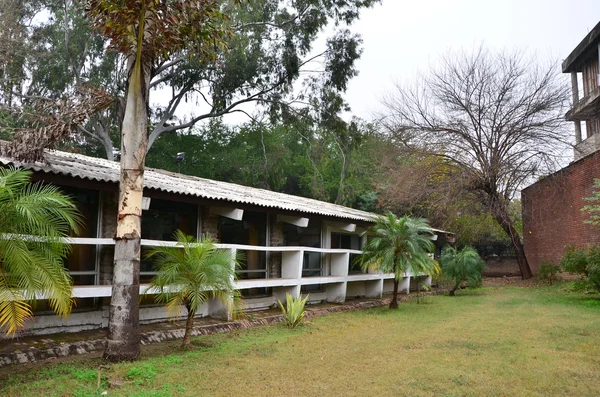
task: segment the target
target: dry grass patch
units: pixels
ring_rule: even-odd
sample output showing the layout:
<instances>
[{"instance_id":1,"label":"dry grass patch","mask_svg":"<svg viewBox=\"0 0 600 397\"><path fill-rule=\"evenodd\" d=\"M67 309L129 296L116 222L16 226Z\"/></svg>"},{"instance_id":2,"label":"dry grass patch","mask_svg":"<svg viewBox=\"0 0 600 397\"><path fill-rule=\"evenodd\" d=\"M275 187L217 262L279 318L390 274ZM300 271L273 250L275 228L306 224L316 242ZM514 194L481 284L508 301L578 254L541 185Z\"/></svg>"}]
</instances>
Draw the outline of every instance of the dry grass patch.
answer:
<instances>
[{"instance_id":1,"label":"dry grass patch","mask_svg":"<svg viewBox=\"0 0 600 397\"><path fill-rule=\"evenodd\" d=\"M461 292L458 297L433 296L424 304L404 303L395 312L384 308L337 314L315 319L294 331L281 326L262 327L224 335L203 336L195 339L195 345L187 351L174 350L174 345L158 345L144 351L147 358L139 362L114 365L102 372L101 389L96 391L97 379L91 379L99 360L89 359L79 365L77 360L42 370L7 377L2 395L19 396L94 396L107 389L109 396L152 396L156 397L209 395L230 396L292 395L297 396L332 395L358 396L371 395L387 396L534 395L588 396L596 394L600 387L600 302L597 298L564 292L562 286L528 288L503 287ZM123 383L118 388L109 388L109 382ZM88 371L75 376L73 370L84 371Z\"/></svg>"}]
</instances>

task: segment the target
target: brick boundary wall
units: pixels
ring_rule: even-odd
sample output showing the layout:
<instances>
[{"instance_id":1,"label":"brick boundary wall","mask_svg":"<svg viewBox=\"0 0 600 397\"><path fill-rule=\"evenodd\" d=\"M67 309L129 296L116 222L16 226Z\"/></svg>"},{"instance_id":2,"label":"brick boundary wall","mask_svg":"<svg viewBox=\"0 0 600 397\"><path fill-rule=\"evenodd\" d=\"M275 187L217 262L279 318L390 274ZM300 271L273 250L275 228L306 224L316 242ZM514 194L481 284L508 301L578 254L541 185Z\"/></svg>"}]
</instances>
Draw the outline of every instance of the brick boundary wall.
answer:
<instances>
[{"instance_id":1,"label":"brick boundary wall","mask_svg":"<svg viewBox=\"0 0 600 397\"><path fill-rule=\"evenodd\" d=\"M598 228L583 222L589 216L580 210L586 203L582 198L592 196L594 178L600 178L600 151L585 157L523 189L521 193L522 205L524 249L528 260L534 274L538 272L541 261L549 261L558 264L567 246L572 245L582 248L591 243L600 244L600 232Z\"/></svg>"}]
</instances>

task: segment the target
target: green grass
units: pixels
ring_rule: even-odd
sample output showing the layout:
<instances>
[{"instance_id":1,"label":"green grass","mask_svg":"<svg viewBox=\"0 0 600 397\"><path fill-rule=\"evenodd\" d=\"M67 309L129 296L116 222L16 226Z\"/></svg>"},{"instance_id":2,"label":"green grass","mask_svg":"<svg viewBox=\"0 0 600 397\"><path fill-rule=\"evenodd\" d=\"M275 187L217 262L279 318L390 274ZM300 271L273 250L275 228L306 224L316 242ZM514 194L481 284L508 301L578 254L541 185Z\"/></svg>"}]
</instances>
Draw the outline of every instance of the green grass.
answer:
<instances>
[{"instance_id":1,"label":"green grass","mask_svg":"<svg viewBox=\"0 0 600 397\"><path fill-rule=\"evenodd\" d=\"M97 369L101 361L95 358L78 358L53 366L13 369L13 375L0 380L0 396L97 396L106 389L109 396L165 397L172 396L247 396L282 395L305 396L326 395L363 396L367 395L390 396L548 396L596 396L600 388L600 302L599 297L565 291L565 283L551 287L527 288L508 287L459 292L457 297L433 296L420 306L413 302L402 304L396 312L384 308L336 314L315 319L294 330L279 326L260 327L241 332L195 338L192 349L185 351L177 350L177 342L146 347L142 361L113 365L101 371L101 388L97 391ZM116 380L123 383L118 389L107 386Z\"/></svg>"}]
</instances>

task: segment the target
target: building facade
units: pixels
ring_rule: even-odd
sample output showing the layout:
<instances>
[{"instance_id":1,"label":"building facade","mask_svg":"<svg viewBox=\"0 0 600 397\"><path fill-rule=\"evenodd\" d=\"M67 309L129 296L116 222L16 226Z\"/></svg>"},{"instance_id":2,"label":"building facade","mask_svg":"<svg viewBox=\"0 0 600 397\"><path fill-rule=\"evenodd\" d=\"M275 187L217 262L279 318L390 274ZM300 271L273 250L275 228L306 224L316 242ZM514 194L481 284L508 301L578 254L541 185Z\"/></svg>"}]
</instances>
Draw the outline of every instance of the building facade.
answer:
<instances>
[{"instance_id":1,"label":"building facade","mask_svg":"<svg viewBox=\"0 0 600 397\"><path fill-rule=\"evenodd\" d=\"M366 237L361 235L370 224L374 214L316 200L157 170L147 169L145 173L144 207L142 219L142 255L140 283L141 304L140 323L162 322L168 317L165 308L154 303L154 296L145 293L154 274L152 262L143 256L151 246L174 245L173 236L176 229L197 237L208 235L218 240L221 246L234 252L241 251L245 259L238 273L237 287L242 294L245 311L258 310L273 306L289 292L296 297L309 292L310 302L343 302L349 297L379 297L393 289L393 274L365 273L352 261L360 253ZM33 170L33 179L58 186L75 200L85 219L85 224L79 235L69 238L73 250L66 263L74 282L73 294L76 306L67 320L54 316L42 303L36 307L35 317L26 327L24 334L45 334L103 328L108 325L108 304L110 300L117 212L119 163L60 151L47 151L44 163L26 164L0 157L0 166L14 166ZM206 303L197 316L220 316L223 312L220 300ZM440 248L451 235L437 230L436 243ZM406 273L400 289L409 292L412 275Z\"/></svg>"},{"instance_id":2,"label":"building facade","mask_svg":"<svg viewBox=\"0 0 600 397\"><path fill-rule=\"evenodd\" d=\"M547 261L558 265L566 247L571 245L582 248L591 243L600 243L600 233L596 227L583 223L589 217L580 210L586 203L582 198L592 196L594 179L600 177L600 108L600 73L599 68L600 50L600 23L598 23L562 63L563 73L570 73L572 88L572 106L565 116L566 120L573 122L575 134L574 160L571 164L557 172L538 181L522 191L522 199L524 246L526 255L533 272L537 272L541 263Z\"/></svg>"}]
</instances>

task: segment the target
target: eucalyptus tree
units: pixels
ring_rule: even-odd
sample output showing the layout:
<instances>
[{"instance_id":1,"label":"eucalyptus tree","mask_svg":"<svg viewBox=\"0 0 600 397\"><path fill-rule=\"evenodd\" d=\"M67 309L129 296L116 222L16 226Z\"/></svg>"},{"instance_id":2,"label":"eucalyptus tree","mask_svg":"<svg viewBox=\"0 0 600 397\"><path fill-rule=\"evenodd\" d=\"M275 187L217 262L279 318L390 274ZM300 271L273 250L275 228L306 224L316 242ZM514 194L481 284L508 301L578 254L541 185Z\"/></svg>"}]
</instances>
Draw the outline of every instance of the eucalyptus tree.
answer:
<instances>
[{"instance_id":1,"label":"eucalyptus tree","mask_svg":"<svg viewBox=\"0 0 600 397\"><path fill-rule=\"evenodd\" d=\"M396 92L386 99L387 115L384 125L406 145L433 156L439 157L461 171L452 178L458 189L469 193L490 211L497 222L509 237L514 248L523 279L533 276L523 248L522 239L510 215L509 204L524 184L557 167L569 139L564 120L569 91L554 65L543 67L536 60L517 53L493 53L481 48L471 54L465 53L451 54L441 59L428 75L421 76L414 86L398 86Z\"/></svg>"},{"instance_id":2,"label":"eucalyptus tree","mask_svg":"<svg viewBox=\"0 0 600 397\"><path fill-rule=\"evenodd\" d=\"M255 107L272 118L284 118L307 106L314 106L316 98L334 103L340 99L339 93L345 91L348 81L357 74L355 62L361 55L361 38L350 31L351 24L358 19L362 10L375 4L381 0L308 0L289 2L277 0L252 0L245 2L229 0L221 3L221 11L229 16L222 24L233 34L223 38L227 51L219 52L216 61L206 59L191 48L184 46L172 52L170 57L155 61L150 70L150 90L157 99L149 102L149 149L162 134L186 130L202 121L235 113L248 113ZM41 3L36 7L50 17L29 28L28 46L36 50L29 53L25 63L25 72L31 76L23 94L27 102L39 97L68 95L79 84L88 84L108 91L118 100L77 127L75 144L91 150L99 145L107 158L113 159L113 147L118 147L120 123L124 112L127 75L126 57L107 46L109 39L86 25L85 11L79 2L72 0L25 0L23 4ZM322 49L317 47L318 39L330 25L334 26Z\"/></svg>"},{"instance_id":3,"label":"eucalyptus tree","mask_svg":"<svg viewBox=\"0 0 600 397\"><path fill-rule=\"evenodd\" d=\"M433 251L434 245L431 239L433 231L425 219L413 218L405 216L399 218L389 212L386 216L380 216L373 219L373 224L364 234L368 235L368 240L358 261L363 269L370 269L387 273L394 273L394 284L392 300L389 305L390 310L398 307L397 299L399 284L402 279L408 272L416 276L423 274L431 275L437 271L438 264L429 254Z\"/></svg>"},{"instance_id":4,"label":"eucalyptus tree","mask_svg":"<svg viewBox=\"0 0 600 397\"><path fill-rule=\"evenodd\" d=\"M72 281L63 263L71 248L61 239L69 236L70 231L77 231L81 218L73 202L54 186L29 183L31 172L0 167L0 264L0 329L6 333L14 335L17 330L23 327L26 319L32 317L32 303L41 297L49 299L50 308L59 315L67 316L71 310L71 289Z\"/></svg>"},{"instance_id":5,"label":"eucalyptus tree","mask_svg":"<svg viewBox=\"0 0 600 397\"><path fill-rule=\"evenodd\" d=\"M128 77L126 103L121 129L121 174L119 186L118 218L115 239L115 250L112 291L109 315L109 332L104 358L110 361L133 360L139 356L139 272L141 241L141 215L145 160L148 144L148 115L150 86L153 67L168 61L185 49L200 59L213 59L225 33L225 28L222 23L225 19L217 0L180 1L144 0L121 2L105 0L87 0L86 5L87 14L96 30L110 41L111 47L125 57Z\"/></svg>"}]
</instances>

